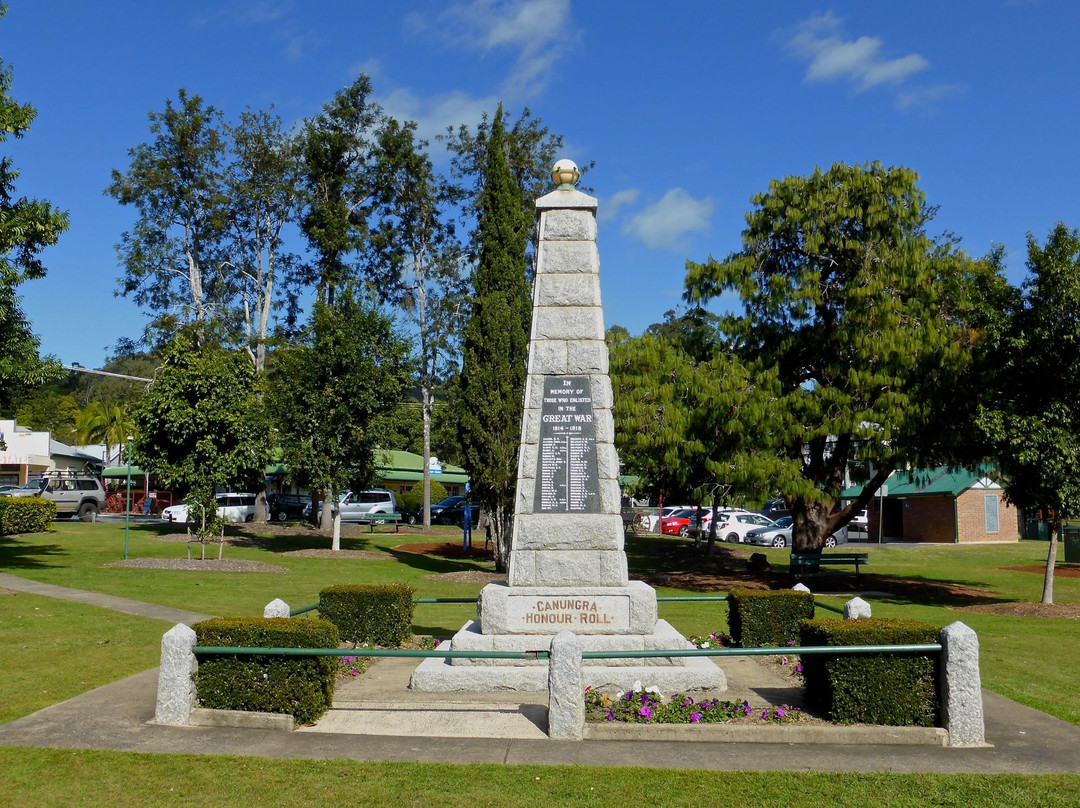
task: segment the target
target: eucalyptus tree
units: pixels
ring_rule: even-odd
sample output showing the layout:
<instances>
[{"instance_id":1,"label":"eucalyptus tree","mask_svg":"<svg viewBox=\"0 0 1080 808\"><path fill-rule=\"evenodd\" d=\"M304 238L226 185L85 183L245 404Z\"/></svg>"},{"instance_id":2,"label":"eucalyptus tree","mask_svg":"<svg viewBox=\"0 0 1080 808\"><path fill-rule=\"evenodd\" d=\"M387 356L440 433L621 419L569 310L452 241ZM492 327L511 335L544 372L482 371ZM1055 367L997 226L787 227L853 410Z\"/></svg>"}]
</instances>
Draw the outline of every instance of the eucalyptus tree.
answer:
<instances>
[{"instance_id":1,"label":"eucalyptus tree","mask_svg":"<svg viewBox=\"0 0 1080 808\"><path fill-rule=\"evenodd\" d=\"M237 123L226 128L230 143L230 157L225 176L225 188L228 198L231 245L228 262L237 270L244 346L257 372L265 368L268 335L281 268L292 263L292 256L282 256L282 230L295 219L299 186L299 160L296 140L283 130L281 119L269 112L247 110L241 114Z\"/></svg>"},{"instance_id":2,"label":"eucalyptus tree","mask_svg":"<svg viewBox=\"0 0 1080 808\"><path fill-rule=\"evenodd\" d=\"M47 272L38 254L44 249L55 243L68 226L68 215L55 208L48 201L16 196L15 181L19 175L10 157L4 155L0 160L0 411L8 410L20 389L36 386L60 374L59 362L39 357L40 343L22 309L18 288L23 282L43 278ZM6 142L9 137L22 138L37 114L32 105L19 103L11 97L12 70L0 60L0 143ZM7 6L0 3L0 18L7 12Z\"/></svg>"},{"instance_id":3,"label":"eucalyptus tree","mask_svg":"<svg viewBox=\"0 0 1080 808\"><path fill-rule=\"evenodd\" d=\"M531 298L527 272L526 249L531 219L524 209L521 190L510 169L503 146L503 118L501 104L492 123L486 156L483 191L480 198L478 235L479 255L471 276L474 292L464 333L462 370L455 405L465 463L470 472L473 491L491 517L496 566L499 571L508 570L528 344L531 319Z\"/></svg>"},{"instance_id":4,"label":"eucalyptus tree","mask_svg":"<svg viewBox=\"0 0 1080 808\"><path fill-rule=\"evenodd\" d=\"M419 344L419 383L423 428L422 453L424 460L423 497L423 524L430 528L430 473L431 439L436 389L440 379L453 373L468 290L448 211L454 200L454 189L436 175L426 149L428 143L415 139L416 124L390 120L379 131L375 181L376 195L373 227L370 234L369 260L382 272L382 295L403 307L416 327Z\"/></svg>"},{"instance_id":5,"label":"eucalyptus tree","mask_svg":"<svg viewBox=\"0 0 1080 808\"><path fill-rule=\"evenodd\" d=\"M356 259L368 242L369 221L375 202L374 173L377 161L377 131L385 117L380 107L370 99L372 91L370 79L362 73L353 83L339 91L320 113L305 122L300 138L302 208L300 215L300 227L314 256L312 262L298 266L293 281L303 288L314 288L319 300L332 305L338 288L356 277Z\"/></svg>"},{"instance_id":6,"label":"eucalyptus tree","mask_svg":"<svg viewBox=\"0 0 1080 808\"><path fill-rule=\"evenodd\" d=\"M720 261L687 264L686 300L703 305L729 291L738 292L744 310L720 320L725 341L755 377L775 375L778 392L760 412L764 428L757 458L768 458L776 487L785 494L793 519L793 547L800 552L820 550L826 538L862 509L895 467L954 461L968 412L943 407L941 402L962 400L978 344L968 321L975 305L973 296L955 293L975 264L947 242L935 242L925 232L932 213L912 171L873 163L861 166L837 165L811 175L771 181L768 192L754 196L741 250ZM837 507L849 461L870 462L876 471L857 499ZM977 396L978 390L969 386L966 396Z\"/></svg>"},{"instance_id":7,"label":"eucalyptus tree","mask_svg":"<svg viewBox=\"0 0 1080 808\"><path fill-rule=\"evenodd\" d=\"M230 268L226 246L228 222L228 197L224 174L227 144L220 113L199 96L180 89L175 102L167 98L163 112L149 112L151 140L129 149L130 163L126 171L112 170L112 181L105 192L123 205L133 205L137 217L131 229L123 234L117 248L124 275L119 280L121 293L158 315L155 325L167 335L186 325L193 325L196 342L203 341L213 320L223 318L234 287L227 275Z\"/></svg>"}]
</instances>

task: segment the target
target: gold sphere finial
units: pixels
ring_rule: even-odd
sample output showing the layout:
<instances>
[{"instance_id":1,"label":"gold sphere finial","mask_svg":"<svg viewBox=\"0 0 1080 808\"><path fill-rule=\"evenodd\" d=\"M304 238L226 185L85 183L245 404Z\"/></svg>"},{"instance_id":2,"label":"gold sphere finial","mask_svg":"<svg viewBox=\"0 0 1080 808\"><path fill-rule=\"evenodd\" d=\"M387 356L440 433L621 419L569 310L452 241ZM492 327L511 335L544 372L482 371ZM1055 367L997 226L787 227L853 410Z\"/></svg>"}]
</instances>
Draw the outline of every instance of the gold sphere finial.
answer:
<instances>
[{"instance_id":1,"label":"gold sphere finial","mask_svg":"<svg viewBox=\"0 0 1080 808\"><path fill-rule=\"evenodd\" d=\"M577 166L573 161L564 158L557 161L553 167L551 175L559 190L572 190L580 179L581 173Z\"/></svg>"}]
</instances>

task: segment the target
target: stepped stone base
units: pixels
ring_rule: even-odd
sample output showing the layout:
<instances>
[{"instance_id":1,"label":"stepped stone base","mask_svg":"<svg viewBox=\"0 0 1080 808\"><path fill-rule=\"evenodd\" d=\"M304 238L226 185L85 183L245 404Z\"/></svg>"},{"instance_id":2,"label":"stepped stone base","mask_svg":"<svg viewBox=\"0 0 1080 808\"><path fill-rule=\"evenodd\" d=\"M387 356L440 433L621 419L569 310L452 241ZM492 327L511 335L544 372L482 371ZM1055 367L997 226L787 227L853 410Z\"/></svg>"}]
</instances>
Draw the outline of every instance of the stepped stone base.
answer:
<instances>
[{"instance_id":1,"label":"stepped stone base","mask_svg":"<svg viewBox=\"0 0 1080 808\"><path fill-rule=\"evenodd\" d=\"M422 692L545 692L548 688L547 660L443 659L431 658L423 661L415 670L410 681L410 690ZM710 658L659 657L647 659L584 660L583 670L584 684L602 692L629 691L637 681L646 687L655 685L667 694L705 690L722 691L727 689L726 676ZM582 635L577 637L584 651L643 650L692 647L667 621L658 620L653 633L646 635ZM478 621L470 621L451 640L440 645L438 650L515 650L548 650L552 636L538 635L482 635Z\"/></svg>"}]
</instances>

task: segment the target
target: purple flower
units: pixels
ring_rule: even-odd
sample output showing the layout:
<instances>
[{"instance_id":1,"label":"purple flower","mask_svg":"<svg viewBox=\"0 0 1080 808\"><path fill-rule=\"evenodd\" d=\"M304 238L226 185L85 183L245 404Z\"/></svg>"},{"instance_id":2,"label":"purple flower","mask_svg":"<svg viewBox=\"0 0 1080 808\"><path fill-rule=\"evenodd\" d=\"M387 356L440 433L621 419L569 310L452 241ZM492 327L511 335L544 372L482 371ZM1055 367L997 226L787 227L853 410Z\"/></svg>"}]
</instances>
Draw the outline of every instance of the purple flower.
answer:
<instances>
[{"instance_id":1,"label":"purple flower","mask_svg":"<svg viewBox=\"0 0 1080 808\"><path fill-rule=\"evenodd\" d=\"M683 700L682 705L683 707L687 707L693 705L694 703L693 699L688 697Z\"/></svg>"},{"instance_id":2,"label":"purple flower","mask_svg":"<svg viewBox=\"0 0 1080 808\"><path fill-rule=\"evenodd\" d=\"M790 647L792 647L796 645L795 640L791 640L786 644Z\"/></svg>"},{"instance_id":3,"label":"purple flower","mask_svg":"<svg viewBox=\"0 0 1080 808\"><path fill-rule=\"evenodd\" d=\"M781 664L783 665L787 665L788 663L788 658L784 655L781 659Z\"/></svg>"},{"instance_id":4,"label":"purple flower","mask_svg":"<svg viewBox=\"0 0 1080 808\"><path fill-rule=\"evenodd\" d=\"M803 667L800 663L795 666L795 670L798 674L803 672Z\"/></svg>"},{"instance_id":5,"label":"purple flower","mask_svg":"<svg viewBox=\"0 0 1080 808\"><path fill-rule=\"evenodd\" d=\"M784 709L782 708L777 708L775 712L776 717L781 717L779 718L785 717L786 713Z\"/></svg>"},{"instance_id":6,"label":"purple flower","mask_svg":"<svg viewBox=\"0 0 1080 808\"><path fill-rule=\"evenodd\" d=\"M633 701L634 697L635 694L631 691L627 691L624 695L624 699L629 702L629 701Z\"/></svg>"},{"instance_id":7,"label":"purple flower","mask_svg":"<svg viewBox=\"0 0 1080 808\"><path fill-rule=\"evenodd\" d=\"M693 723L697 723L701 721L701 713L697 712L691 712L690 717L690 721Z\"/></svg>"},{"instance_id":8,"label":"purple flower","mask_svg":"<svg viewBox=\"0 0 1080 808\"><path fill-rule=\"evenodd\" d=\"M744 714L748 716L752 714L752 710L749 705L747 701L744 701L742 706L743 708Z\"/></svg>"},{"instance_id":9,"label":"purple flower","mask_svg":"<svg viewBox=\"0 0 1080 808\"><path fill-rule=\"evenodd\" d=\"M762 720L768 720L769 718L769 712L768 708L764 708L766 709L763 709L762 716L761 715Z\"/></svg>"},{"instance_id":10,"label":"purple flower","mask_svg":"<svg viewBox=\"0 0 1080 808\"><path fill-rule=\"evenodd\" d=\"M615 717L614 712L610 711L607 713L606 720L609 721L614 721Z\"/></svg>"},{"instance_id":11,"label":"purple flower","mask_svg":"<svg viewBox=\"0 0 1080 808\"><path fill-rule=\"evenodd\" d=\"M653 713L649 706L642 706L639 712L642 718L651 718Z\"/></svg>"}]
</instances>

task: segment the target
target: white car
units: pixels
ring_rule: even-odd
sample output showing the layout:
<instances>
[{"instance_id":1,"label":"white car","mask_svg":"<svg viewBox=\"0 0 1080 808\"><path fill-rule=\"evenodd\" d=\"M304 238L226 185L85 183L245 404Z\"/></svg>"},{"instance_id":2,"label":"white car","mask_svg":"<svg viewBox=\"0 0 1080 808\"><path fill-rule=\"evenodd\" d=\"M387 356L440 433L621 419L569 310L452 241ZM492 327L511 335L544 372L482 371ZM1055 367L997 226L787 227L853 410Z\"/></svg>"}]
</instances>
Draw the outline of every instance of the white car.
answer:
<instances>
[{"instance_id":1,"label":"white car","mask_svg":"<svg viewBox=\"0 0 1080 808\"><path fill-rule=\"evenodd\" d=\"M217 516L225 522L251 522L254 517L256 495L249 493L220 493L215 496L218 506L216 510ZM162 509L161 518L166 521L184 523L201 521L197 512L194 519L190 518L188 504L179 504Z\"/></svg>"},{"instance_id":2,"label":"white car","mask_svg":"<svg viewBox=\"0 0 1080 808\"><path fill-rule=\"evenodd\" d=\"M766 517L756 513L732 511L718 513L716 528L716 535L720 540L730 543L742 543L747 532L757 529L775 527L776 523Z\"/></svg>"},{"instance_id":3,"label":"white car","mask_svg":"<svg viewBox=\"0 0 1080 808\"><path fill-rule=\"evenodd\" d=\"M717 537L724 541L725 539L720 526L725 518L731 516L738 514L743 515L759 515L752 512L739 508L725 508L720 511L721 522L717 524ZM711 524L714 517L713 509L708 507L703 515L700 531L700 535L704 537L708 535L711 529Z\"/></svg>"}]
</instances>

